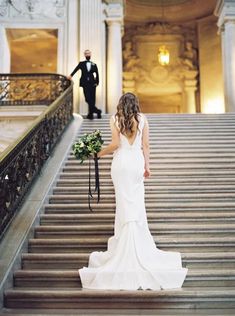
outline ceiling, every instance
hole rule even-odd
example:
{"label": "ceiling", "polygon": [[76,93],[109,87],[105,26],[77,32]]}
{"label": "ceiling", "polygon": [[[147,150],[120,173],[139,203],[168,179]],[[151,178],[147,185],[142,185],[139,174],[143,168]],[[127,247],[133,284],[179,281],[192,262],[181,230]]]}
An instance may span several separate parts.
{"label": "ceiling", "polygon": [[212,15],[216,6],[217,0],[125,0],[125,23],[142,23],[158,21],[165,21],[175,23],[189,22],[193,21]]}

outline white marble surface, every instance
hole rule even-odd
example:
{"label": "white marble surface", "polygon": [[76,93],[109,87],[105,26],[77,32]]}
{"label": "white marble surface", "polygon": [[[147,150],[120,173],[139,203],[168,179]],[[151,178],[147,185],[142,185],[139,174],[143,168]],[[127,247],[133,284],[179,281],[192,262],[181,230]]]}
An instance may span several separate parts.
{"label": "white marble surface", "polygon": [[235,4],[234,0],[218,0],[217,5],[215,10],[215,14],[218,18],[217,24],[219,28],[219,31],[221,35],[221,39],[223,60],[223,65],[224,87],[224,95],[226,112],[235,112],[235,61],[234,57],[235,49]]}
{"label": "white marble surface", "polygon": [[[79,28],[80,50],[80,60],[84,60],[84,50],[89,49],[92,53],[91,60],[96,63],[98,68],[99,74],[100,83],[96,90],[96,103],[97,107],[102,109],[103,112],[105,112],[105,90],[106,92],[105,74],[106,70],[105,65],[106,60],[105,51],[105,35],[104,30],[103,9],[103,5],[101,0],[80,0],[80,19]],[[88,106],[84,99],[83,93],[81,88],[80,93],[80,109],[79,113],[86,114],[88,113]],[[80,77],[80,73],[74,75]]]}
{"label": "white marble surface", "polygon": [[33,122],[47,107],[45,106],[41,106],[29,107],[25,106],[21,107],[8,107],[2,106],[0,109],[0,153],[2,152],[19,137],[20,137]]}

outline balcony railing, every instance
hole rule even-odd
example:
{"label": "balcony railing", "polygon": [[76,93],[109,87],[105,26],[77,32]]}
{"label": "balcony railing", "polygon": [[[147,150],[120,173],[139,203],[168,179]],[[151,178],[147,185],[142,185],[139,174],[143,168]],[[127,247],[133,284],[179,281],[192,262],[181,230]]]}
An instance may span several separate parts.
{"label": "balcony railing", "polygon": [[33,104],[39,105],[41,104],[46,105],[50,105],[54,101],[69,87],[70,83],[64,76],[56,74],[0,74],[0,105],[35,105]]}
{"label": "balcony railing", "polygon": [[32,124],[24,133],[20,138],[19,138],[3,152],[0,157],[0,238],[2,237],[7,228],[17,211],[30,187],[37,177],[44,163],[50,155],[56,143],[73,116],[73,95],[71,82],[65,77],[60,75],[54,74],[0,74],[0,106],[8,105],[48,105],[48,107]]}

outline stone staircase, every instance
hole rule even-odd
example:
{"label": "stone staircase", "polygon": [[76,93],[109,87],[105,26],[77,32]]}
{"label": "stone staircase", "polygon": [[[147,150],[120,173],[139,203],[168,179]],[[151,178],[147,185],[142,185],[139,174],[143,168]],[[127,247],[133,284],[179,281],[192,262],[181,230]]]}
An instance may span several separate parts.
{"label": "stone staircase", "polygon": [[[15,271],[13,288],[5,291],[4,296],[5,307],[12,310],[23,309],[57,309],[108,308],[127,309],[131,308],[164,309],[219,309],[230,310],[235,308],[235,114],[226,114],[208,115],[200,114],[148,115],[150,126],[151,164],[152,177],[145,182],[146,194],[146,205],[150,229],[158,247],[164,250],[181,251],[184,266],[190,268],[183,289],[162,291],[105,291],[81,290],[78,268],[87,265],[89,252],[96,250],[106,250],[107,240],[113,233],[114,209],[114,192],[110,176],[111,155],[100,159],[101,187],[101,203],[93,206],[94,212],[90,212],[87,205],[88,163],[80,164],[73,156],[71,151],[66,160],[53,189],[53,193],[49,198],[49,203],[44,206],[44,213],[40,215],[40,226],[35,227],[34,238],[28,240],[28,253],[23,253],[21,259],[21,270]],[[85,120],[79,135],[97,128],[101,129],[106,143],[110,140],[108,116],[101,120],[89,121]]]}

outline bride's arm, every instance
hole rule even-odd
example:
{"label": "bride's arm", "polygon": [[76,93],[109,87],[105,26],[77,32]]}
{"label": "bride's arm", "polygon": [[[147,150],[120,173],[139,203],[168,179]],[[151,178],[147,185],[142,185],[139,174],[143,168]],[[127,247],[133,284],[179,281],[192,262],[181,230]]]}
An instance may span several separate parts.
{"label": "bride's arm", "polygon": [[110,122],[110,126],[112,135],[112,139],[108,146],[104,147],[101,151],[97,153],[97,157],[101,157],[105,155],[109,154],[113,152],[119,147],[120,141],[120,137],[119,132],[117,128],[114,123],[114,121],[111,116]]}
{"label": "bride's arm", "polygon": [[149,127],[148,122],[145,116],[144,118],[145,120],[144,125],[142,137],[142,143],[143,151],[145,162],[145,167],[144,177],[148,177],[150,176],[150,172],[149,155],[149,151],[150,153],[149,146]]}

